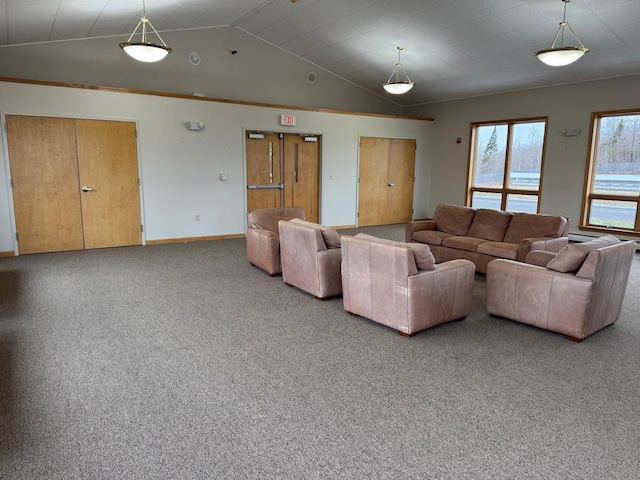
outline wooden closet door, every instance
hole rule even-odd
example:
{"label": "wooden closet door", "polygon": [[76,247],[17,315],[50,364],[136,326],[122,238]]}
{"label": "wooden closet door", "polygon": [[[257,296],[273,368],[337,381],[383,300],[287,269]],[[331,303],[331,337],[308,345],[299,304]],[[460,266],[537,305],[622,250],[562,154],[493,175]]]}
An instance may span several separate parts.
{"label": "wooden closet door", "polygon": [[135,123],[114,121],[84,120],[78,119],[76,125],[79,173],[81,192],[85,248],[89,249],[120,246],[140,245],[142,241],[136,132]]}
{"label": "wooden closet door", "polygon": [[386,224],[405,223],[412,219],[416,141],[412,139],[402,139],[362,137],[360,143],[359,179],[358,198],[358,226],[382,225]]}
{"label": "wooden closet door", "polygon": [[8,146],[11,176],[13,183],[13,197],[16,226],[18,237],[18,250],[21,254],[84,249],[76,143],[75,121],[71,119],[6,115]]}
{"label": "wooden closet door", "polygon": [[303,207],[307,221],[319,223],[319,136],[286,134],[284,140],[284,197],[285,195],[284,206],[298,206]]}
{"label": "wooden closet door", "polygon": [[415,171],[415,161],[416,141],[413,139],[389,139],[389,159],[387,177],[387,190],[385,224],[406,223],[412,221]]}

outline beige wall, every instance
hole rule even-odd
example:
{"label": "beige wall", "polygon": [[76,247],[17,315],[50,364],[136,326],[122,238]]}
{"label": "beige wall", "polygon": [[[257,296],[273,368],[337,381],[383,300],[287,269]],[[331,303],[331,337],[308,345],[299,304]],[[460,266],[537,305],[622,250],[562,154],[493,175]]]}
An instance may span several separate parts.
{"label": "beige wall", "polygon": [[[591,112],[636,108],[640,110],[640,76],[628,76],[612,79],[501,94],[413,107],[405,110],[405,114],[433,117],[435,121],[431,187],[428,210],[430,214],[439,203],[463,203],[465,199],[466,179],[468,162],[470,122],[549,116],[546,156],[541,203],[541,212],[566,215],[572,218],[572,232],[578,232],[577,224],[580,215],[589,137]],[[564,137],[561,130],[580,128],[583,132],[577,137]],[[457,136],[462,138],[462,144],[455,143]]]}

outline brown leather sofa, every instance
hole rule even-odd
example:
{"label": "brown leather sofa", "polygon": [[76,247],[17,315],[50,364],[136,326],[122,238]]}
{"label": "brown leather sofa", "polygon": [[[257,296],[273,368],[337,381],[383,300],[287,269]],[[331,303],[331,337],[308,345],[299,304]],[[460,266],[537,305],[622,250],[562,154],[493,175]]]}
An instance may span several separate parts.
{"label": "brown leather sofa", "polygon": [[427,245],[396,242],[359,234],[354,237],[342,234],[342,270],[343,302],[346,312],[364,317],[397,330],[401,335],[411,335],[419,331],[453,320],[460,320],[466,317],[470,311],[475,275],[474,264],[467,260],[454,260],[436,265]]}
{"label": "brown leather sofa", "polygon": [[341,272],[340,267],[341,259],[340,236],[335,229],[314,223],[296,219],[288,221],[279,221],[280,252],[283,280],[287,285],[296,287],[320,299],[342,294]]}
{"label": "brown leather sofa", "polygon": [[569,221],[566,217],[542,214],[516,213],[487,209],[478,209],[456,205],[440,204],[436,209],[432,219],[414,221],[406,224],[405,241],[424,243],[429,246],[438,263],[460,258],[470,260],[475,264],[477,273],[486,273],[489,262],[501,258],[524,262],[528,253],[533,250],[540,250],[558,252],[568,244]]}
{"label": "brown leather sofa", "polygon": [[278,232],[278,222],[281,220],[290,220],[294,218],[305,219],[305,214],[302,207],[295,206],[291,207],[285,207],[258,209],[248,212],[247,217],[246,243],[248,260],[251,264],[264,270],[272,276],[281,274],[280,247]]}
{"label": "brown leather sofa", "polygon": [[616,321],[620,314],[636,244],[632,241],[621,242],[613,236],[607,235],[595,240],[578,244],[570,244],[557,254],[549,252],[533,251],[527,256],[527,264],[508,260],[495,260],[489,264],[486,277],[486,304],[488,313],[566,335],[570,340],[579,341]]}

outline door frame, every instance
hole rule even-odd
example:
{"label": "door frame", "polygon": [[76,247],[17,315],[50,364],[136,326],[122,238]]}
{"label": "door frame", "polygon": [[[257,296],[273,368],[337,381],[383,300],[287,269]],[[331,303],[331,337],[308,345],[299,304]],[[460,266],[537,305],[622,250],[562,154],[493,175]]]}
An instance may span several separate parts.
{"label": "door frame", "polygon": [[[360,220],[359,214],[360,188],[360,175],[361,153],[361,142],[362,138],[398,139],[401,140],[415,140],[417,146],[417,138],[412,137],[394,136],[391,137],[387,136],[376,135],[358,134],[358,140],[357,156],[358,154],[356,169],[356,188],[355,209],[356,215],[355,222],[356,228],[360,226],[359,224]],[[415,163],[414,165],[414,190],[412,202],[412,211],[415,211],[416,207],[415,202]],[[415,157],[417,162],[417,149],[416,151]]]}
{"label": "door frame", "polygon": [[0,111],[0,117],[2,137],[2,149],[8,196],[9,216],[14,256],[19,256],[19,248],[16,236],[17,228],[16,223],[14,202],[8,145],[8,136],[6,130],[6,115],[52,118],[58,118],[123,122],[127,122],[134,123],[136,128],[136,145],[138,169],[139,187],[140,209],[142,229],[142,246],[146,245],[146,226],[144,204],[143,186],[144,182],[143,177],[141,148],[139,123],[138,119],[126,118],[99,117],[75,115],[48,114],[39,112],[7,111]]}
{"label": "door frame", "polygon": [[[304,136],[304,135],[320,137],[320,141],[318,147],[318,172],[319,176],[318,181],[318,199],[319,223],[321,223],[322,217],[322,170],[323,166],[322,158],[323,150],[322,146],[324,133],[316,133],[305,130],[285,130],[279,126],[276,128],[265,128],[242,126],[242,156],[243,160],[242,169],[244,194],[243,197],[244,211],[247,212],[247,152],[246,143],[248,133],[263,133],[290,134]],[[247,227],[247,219],[245,213],[244,220],[245,231]]]}

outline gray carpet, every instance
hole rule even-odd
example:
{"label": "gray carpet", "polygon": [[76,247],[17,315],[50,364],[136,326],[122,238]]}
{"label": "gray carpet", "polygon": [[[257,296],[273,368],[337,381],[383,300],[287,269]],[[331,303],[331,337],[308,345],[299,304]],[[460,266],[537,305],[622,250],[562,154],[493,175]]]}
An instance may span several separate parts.
{"label": "gray carpet", "polygon": [[[622,316],[619,322],[576,345],[559,335],[488,316],[484,310],[484,276],[477,275],[472,314],[465,321],[445,324],[407,339],[385,327],[343,311],[341,297],[320,302],[247,264],[243,239],[20,256],[0,259],[0,479],[637,479],[640,471],[640,296],[640,259],[636,257]],[[395,226],[366,230],[388,238],[402,239],[403,232]]]}

